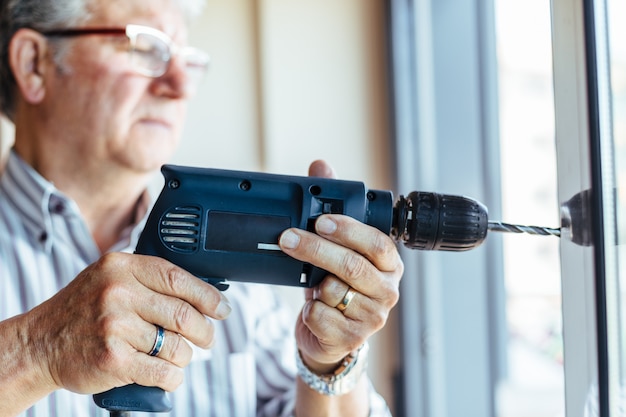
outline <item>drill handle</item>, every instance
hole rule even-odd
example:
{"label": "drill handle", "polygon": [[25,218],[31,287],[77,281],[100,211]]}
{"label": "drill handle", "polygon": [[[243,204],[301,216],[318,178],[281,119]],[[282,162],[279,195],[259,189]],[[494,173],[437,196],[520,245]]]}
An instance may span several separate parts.
{"label": "drill handle", "polygon": [[171,411],[172,407],[171,403],[164,390],[157,387],[147,387],[135,384],[131,384],[122,387],[114,388],[108,391],[94,395],[93,398],[96,405],[107,410],[116,412],[125,411],[153,412],[158,413]]}

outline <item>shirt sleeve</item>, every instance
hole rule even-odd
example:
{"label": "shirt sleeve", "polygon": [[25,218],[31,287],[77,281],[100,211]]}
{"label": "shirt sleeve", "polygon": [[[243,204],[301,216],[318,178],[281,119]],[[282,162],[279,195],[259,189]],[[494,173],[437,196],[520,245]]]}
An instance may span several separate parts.
{"label": "shirt sleeve", "polygon": [[386,402],[381,395],[377,393],[370,380],[369,398],[370,402],[370,417],[392,417],[391,411],[390,411]]}

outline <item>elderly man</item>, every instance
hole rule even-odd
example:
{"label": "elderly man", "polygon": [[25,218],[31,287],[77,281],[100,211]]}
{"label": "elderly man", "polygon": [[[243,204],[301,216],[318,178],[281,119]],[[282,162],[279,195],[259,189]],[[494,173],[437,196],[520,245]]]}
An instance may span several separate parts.
{"label": "elderly man", "polygon": [[[396,301],[403,266],[392,240],[379,231],[341,215],[322,216],[317,222],[315,234],[290,228],[281,235],[280,246],[286,254],[330,271],[319,287],[306,291],[306,300],[293,332],[289,311],[268,285],[234,284],[225,294],[163,259],[130,254],[151,202],[145,188],[152,174],[171,156],[178,143],[188,97],[207,62],[204,53],[186,45],[186,22],[199,7],[194,0],[0,0],[0,110],[16,124],[15,143],[0,182],[0,339],[0,415],[72,416],[101,414],[88,395],[132,383],[173,391],[173,415],[266,416],[350,416],[385,415],[388,411],[364,372],[367,339],[383,326]],[[311,165],[311,175],[328,175],[330,168],[322,163]],[[329,386],[329,374],[337,374],[345,383]],[[340,304],[348,290],[352,302]]]}

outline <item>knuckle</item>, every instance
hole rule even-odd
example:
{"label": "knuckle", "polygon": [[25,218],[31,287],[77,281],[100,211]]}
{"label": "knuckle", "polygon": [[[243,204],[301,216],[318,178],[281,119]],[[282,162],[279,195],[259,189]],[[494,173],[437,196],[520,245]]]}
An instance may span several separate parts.
{"label": "knuckle", "polygon": [[97,268],[104,269],[108,269],[115,265],[116,265],[122,260],[118,260],[120,257],[117,253],[113,252],[109,253],[106,253],[100,257],[96,263]]}
{"label": "knuckle", "polygon": [[176,333],[175,337],[170,337],[170,340],[172,340],[172,345],[171,349],[173,356],[179,354],[181,351],[182,343],[182,337]]}
{"label": "knuckle", "polygon": [[148,377],[151,382],[153,386],[169,386],[171,382],[170,380],[172,375],[172,368],[167,362],[161,361],[150,368],[150,371]]}
{"label": "knuckle", "polygon": [[336,326],[335,318],[330,313],[332,310],[321,301],[311,301],[305,314],[303,314],[303,322],[308,326],[318,328],[322,333],[326,333],[328,329],[332,328]]}
{"label": "knuckle", "polygon": [[98,330],[97,332],[103,340],[100,342],[106,342],[110,336],[115,330],[117,327],[117,319],[114,315],[107,314],[100,318],[98,322]]}
{"label": "knuckle", "polygon": [[170,373],[169,382],[170,383],[162,388],[168,392],[172,392],[176,390],[183,383],[184,379],[184,374],[182,369],[173,369]]}
{"label": "knuckle", "polygon": [[398,253],[397,255],[397,262],[395,270],[396,273],[398,278],[401,279],[404,273],[404,263],[400,257]]}
{"label": "knuckle", "polygon": [[320,282],[319,287],[319,294],[332,295],[341,296],[341,290],[345,291],[345,283],[342,289],[340,285],[338,280],[333,277],[329,275],[325,279]]}
{"label": "knuckle", "polygon": [[387,286],[388,287],[386,292],[385,290],[385,306],[389,309],[393,308],[397,303],[399,301],[400,295],[399,289],[397,286],[393,285],[389,282]]}
{"label": "knuckle", "polygon": [[114,347],[109,338],[105,338],[99,344],[100,346],[98,350],[96,356],[94,354],[96,366],[100,371],[107,372],[122,368],[122,360],[120,356]]}
{"label": "knuckle", "polygon": [[357,278],[364,274],[367,270],[368,262],[363,257],[350,253],[344,257],[342,264],[344,273],[347,278]]}
{"label": "knuckle", "polygon": [[101,256],[95,263],[90,266],[90,269],[95,270],[98,275],[111,276],[115,276],[116,271],[123,271],[127,270],[129,259],[127,254],[112,252],[111,253],[107,253]]}
{"label": "knuckle", "polygon": [[387,314],[381,311],[379,311],[370,315],[370,322],[374,329],[375,330],[377,331],[383,328],[386,324],[388,316]]}
{"label": "knuckle", "polygon": [[172,315],[177,331],[181,333],[186,333],[189,329],[191,324],[193,313],[191,306],[189,304],[182,302],[178,302],[175,307]]}
{"label": "knuckle", "polygon": [[389,311],[399,302],[400,294],[399,287],[388,280],[385,280],[381,282],[385,283],[380,286],[379,295],[375,300],[379,303]]}
{"label": "knuckle", "polygon": [[118,358],[111,351],[107,350],[102,350],[99,354],[95,356],[96,360],[95,366],[99,373],[104,374],[110,374],[113,370],[120,369]]}
{"label": "knuckle", "polygon": [[183,367],[187,365],[190,361],[192,356],[190,347],[184,340],[182,336],[176,334],[176,337],[172,337],[173,341],[172,352],[172,361],[179,366]]}
{"label": "knuckle", "polygon": [[396,246],[387,235],[380,233],[376,233],[371,242],[370,250],[371,255],[374,259],[378,259],[382,261],[383,269],[390,271],[394,271],[402,267],[400,257]]}
{"label": "knuckle", "polygon": [[170,266],[167,270],[165,276],[166,284],[171,291],[175,294],[181,293],[188,283],[186,274],[179,268],[174,266]]}
{"label": "knuckle", "polygon": [[390,244],[390,241],[388,236],[381,233],[375,233],[371,242],[371,250],[374,255],[386,258],[392,254],[396,250],[395,245]]}
{"label": "knuckle", "polygon": [[391,304],[391,307],[393,307],[399,302],[400,296],[400,292],[398,287],[396,286],[394,286],[392,290],[392,294],[389,299]]}
{"label": "knuckle", "polygon": [[93,350],[97,369],[112,371],[124,368],[125,355],[123,353],[124,349],[119,337],[120,331],[120,323],[119,316],[114,314],[106,314],[97,321],[96,329],[91,336],[95,338],[90,343],[95,346]]}
{"label": "knuckle", "polygon": [[312,239],[309,248],[311,255],[314,259],[318,259],[325,255],[324,250],[322,243],[322,241],[318,239]]}

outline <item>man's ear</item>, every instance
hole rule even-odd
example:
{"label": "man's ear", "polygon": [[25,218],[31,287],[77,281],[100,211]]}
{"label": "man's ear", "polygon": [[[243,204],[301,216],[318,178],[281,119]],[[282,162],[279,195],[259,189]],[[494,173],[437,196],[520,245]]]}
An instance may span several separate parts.
{"label": "man's ear", "polygon": [[9,64],[11,68],[18,87],[24,100],[29,103],[34,104],[41,102],[45,95],[45,81],[44,76],[46,65],[47,42],[44,36],[34,30],[23,28],[15,33],[9,45]]}

